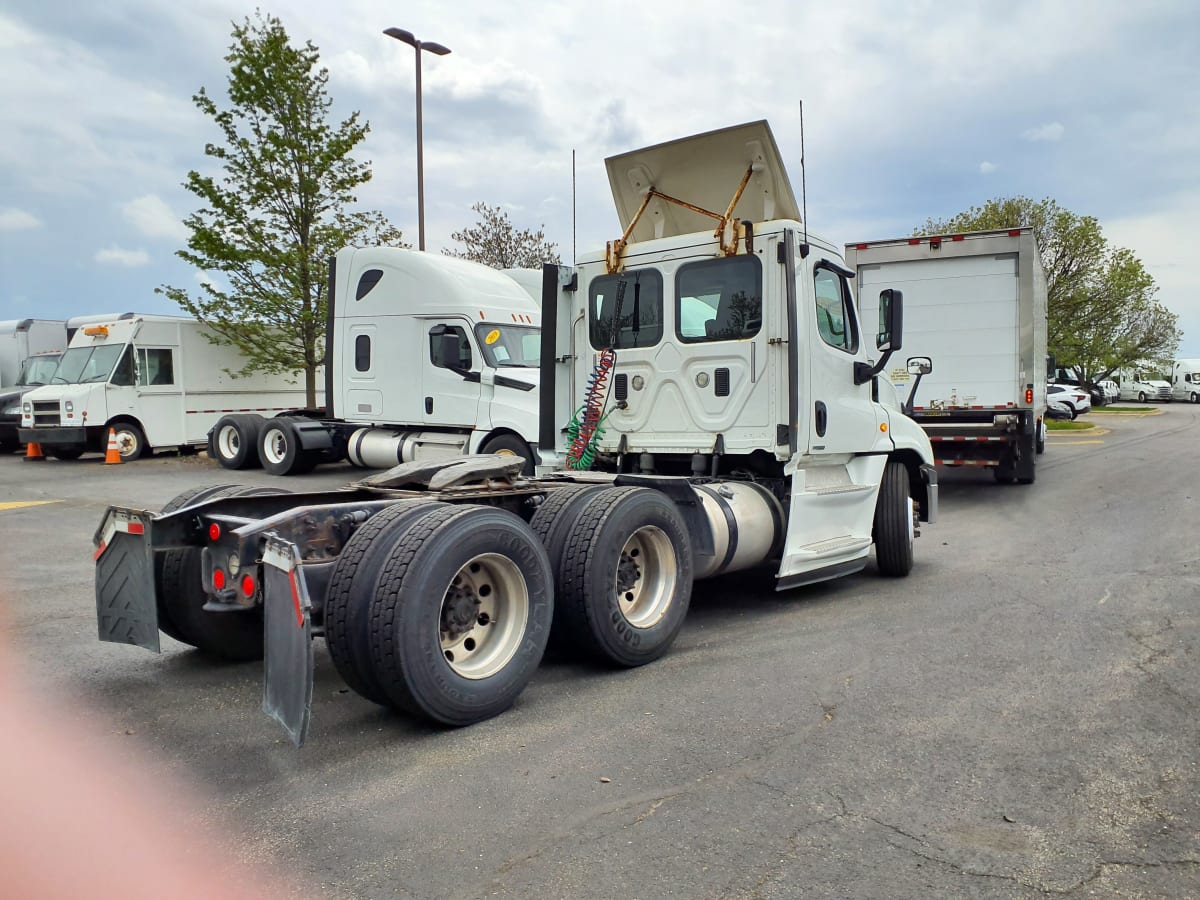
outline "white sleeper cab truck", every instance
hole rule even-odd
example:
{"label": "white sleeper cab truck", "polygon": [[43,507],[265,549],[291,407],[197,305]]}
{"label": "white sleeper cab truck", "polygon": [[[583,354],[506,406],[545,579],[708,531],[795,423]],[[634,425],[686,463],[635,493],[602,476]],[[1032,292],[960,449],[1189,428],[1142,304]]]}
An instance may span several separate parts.
{"label": "white sleeper cab truck", "polygon": [[831,579],[874,565],[885,577],[909,574],[918,526],[936,517],[938,493],[931,445],[925,433],[895,405],[878,402],[878,374],[901,343],[902,297],[890,288],[878,288],[879,320],[859,321],[853,278],[836,246],[808,234],[768,125],[756,122],[611,158],[607,167],[624,234],[573,267],[547,265],[543,272],[538,476],[522,477],[522,461],[497,454],[407,462],[338,491],[292,495],[253,487],[199,487],[184,492],[159,512],[112,506],[94,536],[99,638],[158,650],[160,631],[218,657],[265,657],[264,707],[299,744],[309,725],[313,683],[313,636],[323,636],[337,671],[356,692],[377,703],[448,725],[466,725],[497,714],[515,702],[551,639],[600,665],[632,667],[650,663],[667,651],[685,621],[695,580],[762,566],[774,571],[780,590]]}
{"label": "white sleeper cab truck", "polygon": [[291,376],[258,374],[235,378],[229,373],[241,370],[246,361],[235,347],[212,344],[205,326],[190,318],[127,313],[112,321],[78,326],[49,383],[26,393],[21,402],[20,441],[39,443],[45,452],[60,459],[74,459],[89,451],[104,452],[112,428],[122,460],[131,461],[154,449],[204,447],[208,431],[222,415],[234,410],[270,415],[304,405],[304,392]]}
{"label": "white sleeper cab truck", "polygon": [[1159,375],[1152,364],[1147,363],[1118,369],[1112,375],[1112,379],[1117,383],[1119,390],[1119,399],[1123,401],[1135,401],[1143,403],[1154,402],[1169,402],[1173,396],[1172,385]]}
{"label": "white sleeper cab truck", "polygon": [[526,472],[532,474],[536,458],[540,310],[527,291],[510,274],[457,258],[393,248],[345,248],[331,260],[325,378],[326,409],[316,416],[269,419],[253,414],[229,414],[216,423],[211,438],[212,453],[225,468],[238,469],[261,465],[272,475],[305,473],[321,462],[347,459],[356,466],[385,469],[400,463],[461,456],[465,453],[502,453],[526,460]]}
{"label": "white sleeper cab truck", "polygon": [[997,482],[1028,484],[1034,482],[1036,457],[1045,449],[1047,342],[1047,287],[1031,228],[863,242],[846,245],[847,260],[858,281],[860,310],[865,320],[874,315],[880,286],[891,286],[903,291],[905,351],[910,363],[890,366],[884,374],[901,396],[908,396],[908,411],[931,438],[939,465],[990,467]]}
{"label": "white sleeper cab truck", "polygon": [[1172,374],[1172,399],[1193,403],[1200,403],[1200,359],[1177,359],[1173,361]]}
{"label": "white sleeper cab truck", "polygon": [[67,346],[66,321],[27,318],[19,320],[0,321],[0,388],[9,388],[17,386],[24,361],[34,355],[55,352],[61,353]]}

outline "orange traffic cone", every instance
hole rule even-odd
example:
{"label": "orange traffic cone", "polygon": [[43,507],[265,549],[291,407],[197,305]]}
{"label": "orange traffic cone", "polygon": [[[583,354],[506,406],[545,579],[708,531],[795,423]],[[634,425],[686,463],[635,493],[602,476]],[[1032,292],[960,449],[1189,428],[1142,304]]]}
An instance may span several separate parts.
{"label": "orange traffic cone", "polygon": [[44,461],[45,457],[39,442],[29,442],[27,445],[27,451],[24,460]]}
{"label": "orange traffic cone", "polygon": [[123,462],[116,441],[115,429],[110,428],[105,459],[105,464],[119,464]]}

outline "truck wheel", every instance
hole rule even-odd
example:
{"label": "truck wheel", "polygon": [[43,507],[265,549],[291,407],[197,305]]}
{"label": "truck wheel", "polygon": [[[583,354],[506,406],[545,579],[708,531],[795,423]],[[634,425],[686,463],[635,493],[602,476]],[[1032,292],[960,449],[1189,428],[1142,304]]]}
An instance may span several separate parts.
{"label": "truck wheel", "polygon": [[1200,396],[1195,392],[1190,393],[1190,402],[1194,404],[1200,402]]}
{"label": "truck wheel", "polygon": [[[166,607],[169,619],[180,634],[179,640],[210,656],[231,661],[245,661],[259,659],[263,656],[263,618],[261,605],[245,612],[210,612],[203,609],[207,596],[202,583],[201,566],[201,547],[186,547],[163,551],[161,590],[159,596]],[[198,499],[212,500],[228,497],[289,493],[284,488],[229,486],[219,488]]]}
{"label": "truck wheel", "polygon": [[545,552],[525,521],[503,510],[476,506],[448,506],[426,515],[397,538],[381,571],[371,610],[370,630],[372,662],[380,682],[393,705],[445,725],[464,726],[496,715],[510,707],[531,677],[544,653],[553,615],[552,575]]}
{"label": "truck wheel", "polygon": [[260,465],[258,442],[264,420],[261,416],[254,414],[231,414],[222,417],[214,426],[209,449],[210,456],[216,459],[223,468],[234,470],[254,468]]}
{"label": "truck wheel", "polygon": [[873,533],[878,567],[881,574],[891,577],[907,576],[913,567],[914,520],[908,473],[903,464],[898,462],[889,462],[885,467],[877,501]]}
{"label": "truck wheel", "polygon": [[654,489],[635,487],[607,488],[585,498],[564,545],[556,575],[556,597],[560,611],[558,640],[569,641],[590,655],[621,666],[633,667],[654,661],[668,649],[681,628],[690,602],[693,572],[691,542],[683,519],[671,500]]}
{"label": "truck wheel", "polygon": [[1037,425],[1037,430],[1035,450],[1037,454],[1043,454],[1046,446],[1046,425],[1044,420],[1040,420]]}
{"label": "truck wheel", "polygon": [[[565,545],[588,495],[607,488],[602,485],[572,485],[548,492],[544,502],[539,506],[530,520],[530,525],[546,550],[557,582]],[[554,625],[551,632],[551,642],[560,643],[566,627],[563,623],[563,604],[556,601],[554,615]]]}
{"label": "truck wheel", "polygon": [[480,448],[480,454],[497,454],[507,456],[518,456],[525,459],[525,465],[522,470],[522,474],[529,476],[534,474],[535,464],[535,455],[529,445],[513,434],[499,434],[485,442]]}
{"label": "truck wheel", "polygon": [[67,461],[78,460],[83,454],[86,448],[75,445],[60,445],[45,448],[47,453],[57,459]]}
{"label": "truck wheel", "polygon": [[1138,401],[1142,403],[1146,403],[1146,394],[1143,392],[1139,392],[1138,397]]}
{"label": "truck wheel", "polygon": [[120,457],[123,462],[128,462],[136,460],[146,454],[147,448],[145,436],[141,429],[135,424],[131,422],[119,422],[110,426],[115,433],[115,439]]}
{"label": "truck wheel", "polygon": [[381,567],[399,536],[417,520],[442,507],[437,502],[423,500],[401,501],[378,512],[356,530],[335,561],[326,594],[324,617],[326,643],[335,668],[349,687],[365,698],[381,705],[389,705],[387,694],[381,686],[371,663],[369,623],[371,603],[375,593]]}
{"label": "truck wheel", "polygon": [[298,436],[290,418],[281,417],[268,420],[263,426],[259,439],[259,455],[264,469],[270,474],[280,476],[306,473],[314,468],[316,460],[300,448]]}

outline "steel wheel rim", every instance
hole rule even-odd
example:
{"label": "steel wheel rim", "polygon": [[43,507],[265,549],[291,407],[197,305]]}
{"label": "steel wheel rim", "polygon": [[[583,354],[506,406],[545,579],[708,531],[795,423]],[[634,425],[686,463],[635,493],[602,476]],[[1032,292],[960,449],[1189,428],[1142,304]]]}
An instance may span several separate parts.
{"label": "steel wheel rim", "polygon": [[277,427],[273,427],[267,431],[263,444],[263,454],[268,461],[273,464],[280,464],[284,462],[287,451],[287,436]]}
{"label": "steel wheel rim", "polygon": [[232,459],[236,457],[240,449],[240,438],[238,429],[231,425],[225,425],[218,433],[217,445],[218,451],[223,458]]}
{"label": "steel wheel rim", "polygon": [[439,637],[443,656],[454,673],[469,680],[481,680],[492,676],[504,669],[515,655],[524,640],[531,606],[528,586],[519,566],[507,556],[487,552],[468,560],[451,579],[443,595],[439,617]]}
{"label": "steel wheel rim", "polygon": [[618,608],[625,619],[632,627],[643,629],[653,627],[665,616],[672,602],[678,577],[677,562],[672,541],[663,530],[655,526],[647,525],[638,529],[630,536],[621,550],[614,585]]}
{"label": "steel wheel rim", "polygon": [[116,430],[115,439],[118,449],[119,455],[124,458],[128,458],[138,451],[138,441],[135,435],[131,432],[127,430]]}

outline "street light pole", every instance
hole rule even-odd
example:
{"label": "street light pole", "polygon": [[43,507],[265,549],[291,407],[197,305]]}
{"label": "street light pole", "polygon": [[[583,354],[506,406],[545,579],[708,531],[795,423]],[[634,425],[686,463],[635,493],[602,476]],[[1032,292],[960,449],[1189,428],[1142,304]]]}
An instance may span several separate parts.
{"label": "street light pole", "polygon": [[428,51],[437,55],[445,55],[451,52],[448,48],[438,43],[418,40],[411,32],[393,27],[384,30],[384,34],[408,44],[415,49],[415,74],[417,153],[417,181],[419,249],[425,251],[423,176],[422,96],[421,65],[422,51]]}

